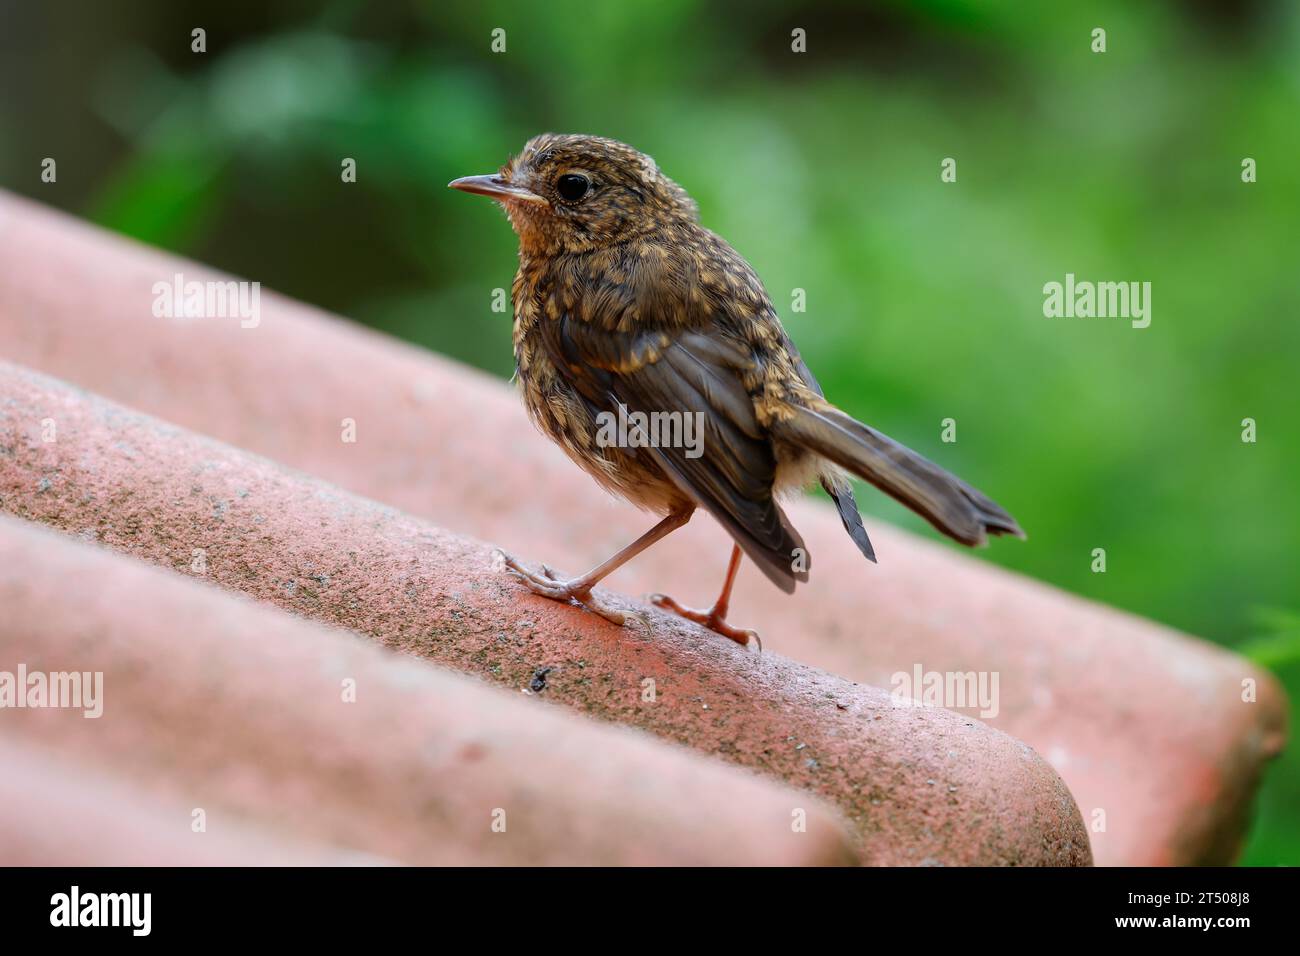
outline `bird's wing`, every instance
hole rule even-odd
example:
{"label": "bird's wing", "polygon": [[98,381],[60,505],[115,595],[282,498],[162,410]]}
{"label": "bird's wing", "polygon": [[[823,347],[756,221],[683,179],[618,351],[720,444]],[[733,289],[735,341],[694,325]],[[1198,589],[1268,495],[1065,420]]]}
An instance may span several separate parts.
{"label": "bird's wing", "polygon": [[768,436],[756,418],[753,401],[742,378],[754,363],[745,347],[719,334],[707,335],[697,331],[650,328],[619,331],[564,316],[542,323],[542,339],[554,365],[595,411],[617,413],[620,403],[628,412],[692,414],[700,425],[700,455],[691,458],[688,447],[662,447],[645,449],[681,491],[714,516],[775,584],[790,593],[797,582],[807,580],[809,562],[802,540],[774,500],[772,490],[777,464]]}

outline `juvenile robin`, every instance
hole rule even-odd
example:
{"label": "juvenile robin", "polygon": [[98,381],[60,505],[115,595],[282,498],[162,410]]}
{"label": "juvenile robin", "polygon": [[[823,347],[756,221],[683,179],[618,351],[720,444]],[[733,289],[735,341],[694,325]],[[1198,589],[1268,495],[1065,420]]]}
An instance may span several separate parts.
{"label": "juvenile robin", "polygon": [[[757,634],[726,622],[729,600],[743,551],[777,587],[788,593],[808,578],[811,556],[776,500],[818,481],[835,502],[846,531],[867,559],[876,561],[845,471],[867,481],[926,518],[937,530],[971,547],[986,544],[986,535],[1024,534],[1010,514],[975,488],[829,403],[785,331],[755,271],[725,241],[699,224],[696,204],[649,157],[620,142],[592,136],[541,134],[495,174],[457,178],[449,187],[500,201],[520,240],[519,267],[512,289],[517,379],[533,422],[606,489],[663,518],[645,534],[582,576],[565,579],[504,554],[506,569],[534,592],[557,600],[575,601],[619,625],[624,615],[603,603],[592,589],[604,577],[687,522],[698,507],[708,511],[735,541],[719,598],[707,612],[688,609],[662,594],[651,601],[744,645]],[[655,440],[644,424],[689,418],[700,426],[698,444]],[[611,441],[611,420],[634,422],[629,440]]]}

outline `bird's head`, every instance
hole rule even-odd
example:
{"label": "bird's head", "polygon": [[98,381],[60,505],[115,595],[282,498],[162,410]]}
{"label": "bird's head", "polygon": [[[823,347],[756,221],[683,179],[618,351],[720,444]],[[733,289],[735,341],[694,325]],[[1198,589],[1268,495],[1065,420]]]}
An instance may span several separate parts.
{"label": "bird's head", "polygon": [[502,203],[526,254],[551,254],[586,251],[606,247],[697,216],[696,206],[684,189],[661,173],[653,159],[620,142],[597,136],[546,134],[536,136],[496,174],[465,177],[449,183],[451,188],[490,197]]}

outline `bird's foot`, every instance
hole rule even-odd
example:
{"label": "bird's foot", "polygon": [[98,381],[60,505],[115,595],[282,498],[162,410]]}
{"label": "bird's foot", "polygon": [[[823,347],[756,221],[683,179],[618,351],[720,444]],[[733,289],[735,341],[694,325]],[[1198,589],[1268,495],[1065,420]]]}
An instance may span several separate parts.
{"label": "bird's foot", "polygon": [[657,607],[670,611],[682,617],[700,624],[710,630],[730,639],[743,646],[747,646],[751,640],[755,641],[758,651],[762,652],[762,641],[755,630],[737,628],[728,624],[725,620],[725,612],[720,613],[716,606],[707,611],[703,611],[684,607],[667,595],[657,593],[649,596],[649,601]]}
{"label": "bird's foot", "polygon": [[496,553],[501,557],[506,570],[536,594],[556,600],[577,603],[619,626],[625,624],[625,614],[608,606],[595,595],[590,584],[581,577],[562,581],[551,568],[544,564],[540,565],[540,571],[531,570],[511,555],[498,549]]}

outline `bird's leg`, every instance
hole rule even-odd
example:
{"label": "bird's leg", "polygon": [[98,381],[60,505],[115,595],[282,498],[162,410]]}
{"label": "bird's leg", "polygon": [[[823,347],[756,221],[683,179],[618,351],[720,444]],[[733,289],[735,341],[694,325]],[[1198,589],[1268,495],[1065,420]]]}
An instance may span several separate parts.
{"label": "bird's leg", "polygon": [[566,580],[558,579],[548,566],[542,564],[540,573],[528,569],[512,556],[503,551],[499,551],[509,572],[518,578],[533,592],[546,597],[564,601],[574,600],[615,624],[622,625],[625,621],[624,614],[603,604],[592,592],[596,584],[615,570],[688,522],[693,512],[691,508],[671,512],[651,529],[627,546],[583,575]]}
{"label": "bird's leg", "polygon": [[756,631],[736,628],[726,623],[731,593],[741,561],[742,551],[738,545],[734,544],[721,594],[709,611],[702,611],[686,608],[667,595],[655,594],[650,596],[651,603],[695,622],[744,646],[753,638],[761,652],[762,643]]}

